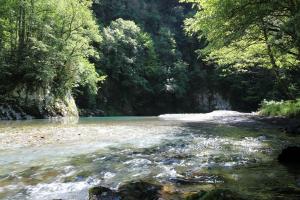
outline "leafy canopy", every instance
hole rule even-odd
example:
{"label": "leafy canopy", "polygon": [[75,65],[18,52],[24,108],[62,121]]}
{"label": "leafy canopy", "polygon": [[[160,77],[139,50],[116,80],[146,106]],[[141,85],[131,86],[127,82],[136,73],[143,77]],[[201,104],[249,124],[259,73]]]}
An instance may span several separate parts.
{"label": "leafy canopy", "polygon": [[0,68],[1,72],[0,77],[2,81],[0,88],[4,93],[8,93],[18,91],[25,91],[31,93],[42,91],[58,96],[63,96],[79,85],[88,85],[91,90],[97,92],[97,82],[102,78],[96,73],[94,65],[89,62],[89,57],[97,55],[91,44],[95,42],[100,42],[101,38],[96,24],[90,8],[93,1],[90,0],[15,0],[1,0],[0,17]]}
{"label": "leafy canopy", "polygon": [[[215,60],[220,64],[224,65],[229,64],[238,67],[242,67],[259,65],[267,67],[274,67],[274,64],[278,67],[295,67],[299,65],[300,51],[300,23],[299,0],[292,1],[270,0],[266,1],[262,0],[242,0],[238,1],[234,0],[182,0],[185,2],[193,2],[198,9],[197,13],[193,18],[186,20],[187,30],[191,33],[198,33],[201,37],[205,37],[209,42],[207,48],[200,53],[209,54],[211,58]],[[274,57],[275,63],[270,60],[270,53]]]}

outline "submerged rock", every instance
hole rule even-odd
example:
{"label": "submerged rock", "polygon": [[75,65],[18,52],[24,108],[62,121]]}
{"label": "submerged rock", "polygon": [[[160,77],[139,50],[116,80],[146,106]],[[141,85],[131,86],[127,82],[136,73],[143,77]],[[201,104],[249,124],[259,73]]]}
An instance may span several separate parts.
{"label": "submerged rock", "polygon": [[95,187],[90,189],[89,192],[89,200],[119,200],[121,199],[120,196],[118,196],[117,192],[112,190],[111,189],[99,186],[100,187]]}
{"label": "submerged rock", "polygon": [[280,155],[278,157],[278,161],[283,164],[300,164],[300,147],[294,146],[290,147],[288,147],[282,151]]}
{"label": "submerged rock", "polygon": [[162,190],[162,186],[153,184],[146,182],[142,181],[138,181],[136,182],[130,182],[125,184],[121,186],[120,187],[118,191],[115,191],[108,188],[102,187],[101,186],[92,188],[89,191],[89,200],[158,200],[160,197],[160,191]]}
{"label": "submerged rock", "polygon": [[300,135],[300,122],[295,120],[295,121],[289,123],[289,125],[284,128],[286,129],[284,129],[287,134],[296,135]]}
{"label": "submerged rock", "polygon": [[122,199],[123,200],[158,200],[160,197],[160,192],[162,188],[162,186],[153,184],[147,182],[141,181],[137,181],[139,182],[131,182],[127,184],[123,185],[119,188],[119,193]]}
{"label": "submerged rock", "polygon": [[245,200],[240,195],[236,193],[226,189],[215,189],[217,190],[208,191],[210,192],[205,191],[201,191],[197,193],[192,194],[186,197],[185,200]]}
{"label": "submerged rock", "polygon": [[[272,189],[272,192],[276,194],[275,196],[278,197],[282,197],[280,198],[273,198],[276,200],[280,200],[284,199],[289,200],[299,200],[300,198],[300,190],[299,188],[289,187],[279,187],[281,188],[276,188]],[[283,197],[285,198],[282,198]]]}
{"label": "submerged rock", "polygon": [[204,191],[185,193],[184,190],[178,190],[175,185],[158,185],[150,183],[143,181],[138,181],[134,182],[131,182],[124,184],[116,191],[108,188],[102,187],[96,187],[89,190],[89,200],[180,200],[239,200],[243,200],[245,199],[238,194],[230,190],[224,189],[217,189],[209,191]]}
{"label": "submerged rock", "polygon": [[202,183],[206,184],[207,183],[213,184],[223,182],[223,181],[220,177],[213,175],[207,175],[203,174],[203,175],[192,177],[182,177],[172,178],[169,180],[177,184],[184,185],[202,184]]}
{"label": "submerged rock", "polygon": [[204,173],[200,172],[187,172],[179,175],[181,176],[170,178],[170,181],[178,185],[186,185],[203,184],[213,184],[220,183],[224,182],[223,178],[217,175],[213,174]]}

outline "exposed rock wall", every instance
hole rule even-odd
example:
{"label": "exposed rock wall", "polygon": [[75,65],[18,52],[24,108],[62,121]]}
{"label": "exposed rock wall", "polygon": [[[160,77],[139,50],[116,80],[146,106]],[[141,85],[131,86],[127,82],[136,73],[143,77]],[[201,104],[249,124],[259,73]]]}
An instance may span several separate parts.
{"label": "exposed rock wall", "polygon": [[0,120],[17,120],[35,118],[42,118],[65,117],[78,117],[78,111],[76,106],[75,101],[71,94],[67,94],[64,98],[55,98],[49,94],[43,95],[39,94],[23,95],[22,93],[18,93],[18,95],[14,95],[10,96],[9,101],[7,97],[1,99],[0,104]]}
{"label": "exposed rock wall", "polygon": [[196,94],[197,110],[199,110],[207,112],[215,110],[232,110],[232,107],[229,101],[225,98],[219,93],[217,92],[213,92],[203,91],[203,92]]}
{"label": "exposed rock wall", "polygon": [[17,120],[26,119],[30,119],[33,117],[29,115],[20,107],[15,105],[11,105],[6,103],[1,103],[0,106],[0,120]]}

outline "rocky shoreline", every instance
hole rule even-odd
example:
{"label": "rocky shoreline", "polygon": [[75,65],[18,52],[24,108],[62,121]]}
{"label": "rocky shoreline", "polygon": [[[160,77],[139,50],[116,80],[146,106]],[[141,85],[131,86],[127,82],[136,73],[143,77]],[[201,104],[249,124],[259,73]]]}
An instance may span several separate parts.
{"label": "rocky shoreline", "polygon": [[[168,185],[154,184],[149,182],[141,181],[136,181],[134,182],[129,182],[122,185],[116,190],[100,186],[89,189],[89,200],[162,200],[166,199],[179,200],[248,200],[253,199],[251,196],[243,195],[237,193],[237,192],[224,188],[217,188],[206,190],[183,191],[172,185]],[[289,200],[296,200],[292,196],[300,196],[300,189],[292,187],[288,187],[278,188],[274,192],[281,196],[283,195],[292,197]]]}
{"label": "rocky shoreline", "polygon": [[153,184],[153,183],[142,181],[137,181],[133,182],[129,182],[122,185],[117,190],[113,190],[108,188],[99,186],[89,189],[89,200],[161,200],[165,199],[184,200],[237,200],[242,200],[247,199],[242,197],[238,194],[232,191],[225,189],[215,189],[208,191],[200,190],[202,191],[193,191],[187,192],[181,191],[174,186],[170,185]]}

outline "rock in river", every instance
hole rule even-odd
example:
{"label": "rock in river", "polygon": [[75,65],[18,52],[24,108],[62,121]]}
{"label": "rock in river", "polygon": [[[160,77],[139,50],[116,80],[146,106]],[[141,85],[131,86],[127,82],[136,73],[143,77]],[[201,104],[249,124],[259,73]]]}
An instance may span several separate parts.
{"label": "rock in river", "polygon": [[[96,187],[89,190],[89,200],[165,200],[163,199],[171,200],[175,199],[188,200],[241,200],[245,199],[238,194],[230,190],[226,189],[216,189],[209,191],[201,191],[193,193],[186,194],[182,191],[177,194],[174,189],[169,190],[164,186],[154,184],[143,181],[138,181],[134,182],[130,182],[120,186],[118,191],[113,190],[103,187]],[[165,194],[169,194],[169,198],[168,195]]]}
{"label": "rock in river", "polygon": [[139,181],[135,182],[130,182],[121,186],[120,187],[118,191],[116,191],[103,187],[95,187],[90,189],[89,192],[89,200],[158,200],[160,197],[160,192],[162,188],[162,186],[157,185],[142,181]]}
{"label": "rock in river", "polygon": [[292,147],[288,147],[282,151],[280,155],[278,157],[278,161],[283,164],[300,164],[300,147],[294,146],[290,146]]}
{"label": "rock in river", "polygon": [[236,193],[226,189],[216,189],[208,192],[206,191],[201,191],[197,193],[193,194],[190,195],[185,198],[185,200],[245,200],[238,194],[236,194]]}
{"label": "rock in river", "polygon": [[119,189],[119,193],[122,198],[122,200],[158,200],[160,195],[160,192],[162,188],[162,186],[153,184],[146,182],[142,181],[138,181],[136,182],[131,182],[120,187]]}
{"label": "rock in river", "polygon": [[288,124],[289,125],[285,127],[285,131],[287,134],[296,135],[300,135],[300,122],[298,121],[293,121],[292,123]]}
{"label": "rock in river", "polygon": [[112,190],[111,189],[99,186],[100,187],[95,187],[90,189],[89,192],[89,200],[119,200],[121,199],[120,196],[118,196],[117,192]]}

